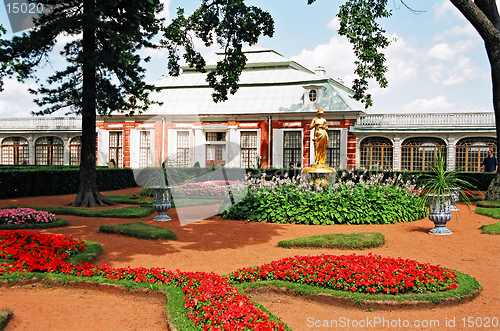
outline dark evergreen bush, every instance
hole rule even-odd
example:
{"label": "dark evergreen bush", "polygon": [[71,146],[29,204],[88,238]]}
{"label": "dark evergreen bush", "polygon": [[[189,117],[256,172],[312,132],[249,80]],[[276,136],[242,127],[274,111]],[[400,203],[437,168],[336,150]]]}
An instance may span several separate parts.
{"label": "dark evergreen bush", "polygon": [[[0,199],[28,196],[34,196],[55,195],[77,193],[78,189],[79,172],[78,167],[46,166],[42,167],[28,166],[23,167],[0,167]],[[120,189],[137,186],[131,169],[121,169],[117,168],[113,169],[97,167],[97,183],[99,190],[104,191]]]}

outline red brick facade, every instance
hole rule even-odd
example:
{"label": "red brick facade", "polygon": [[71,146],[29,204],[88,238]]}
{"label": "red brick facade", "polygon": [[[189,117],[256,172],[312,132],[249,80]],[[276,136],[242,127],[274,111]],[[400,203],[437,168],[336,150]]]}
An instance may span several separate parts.
{"label": "red brick facade", "polygon": [[[169,139],[176,139],[168,136],[168,129],[180,129],[177,125],[181,123],[193,127],[202,127],[209,124],[231,127],[236,127],[240,130],[251,130],[260,129],[260,156],[262,160],[262,167],[267,168],[273,164],[272,136],[271,139],[271,148],[269,148],[270,141],[269,134],[274,129],[294,129],[301,128],[303,131],[303,142],[302,140],[304,165],[310,164],[311,159],[310,154],[311,148],[310,144],[311,138],[311,131],[309,128],[310,120],[295,120],[291,119],[283,120],[272,120],[270,129],[268,120],[238,121],[212,121],[208,122],[198,121],[189,121],[175,122],[163,121],[150,122],[135,120],[122,120],[112,118],[102,120],[97,122],[97,128],[101,130],[116,131],[121,131],[123,134],[123,144],[122,148],[123,158],[123,167],[130,167],[131,130],[154,130],[154,154],[156,158],[160,157],[165,158],[169,144]],[[356,123],[356,119],[344,119],[338,120],[326,117],[329,124],[329,129],[347,129],[347,159],[346,163],[348,168],[354,168],[356,163],[356,143],[355,136],[349,132],[349,128]]]}

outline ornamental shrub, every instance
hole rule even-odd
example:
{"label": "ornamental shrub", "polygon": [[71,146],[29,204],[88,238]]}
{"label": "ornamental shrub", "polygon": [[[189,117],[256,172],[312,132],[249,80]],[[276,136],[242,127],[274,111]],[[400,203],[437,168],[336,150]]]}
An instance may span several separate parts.
{"label": "ornamental shrub", "polygon": [[423,218],[427,215],[427,211],[421,200],[415,192],[415,180],[403,181],[400,175],[383,180],[385,174],[381,173],[372,175],[366,181],[362,175],[354,181],[352,172],[345,172],[339,175],[334,182],[327,186],[323,186],[310,182],[302,181],[298,178],[288,178],[280,179],[276,177],[269,181],[262,177],[261,179],[249,178],[248,183],[248,192],[244,200],[234,206],[223,204],[220,209],[222,216],[227,219],[247,220],[261,222],[307,224],[387,224],[399,222],[408,222]]}
{"label": "ornamental shrub", "polygon": [[4,209],[0,210],[0,224],[11,224],[15,225],[28,224],[51,223],[56,222],[56,215],[43,211],[37,211],[33,209],[27,208],[18,208],[16,209]]}

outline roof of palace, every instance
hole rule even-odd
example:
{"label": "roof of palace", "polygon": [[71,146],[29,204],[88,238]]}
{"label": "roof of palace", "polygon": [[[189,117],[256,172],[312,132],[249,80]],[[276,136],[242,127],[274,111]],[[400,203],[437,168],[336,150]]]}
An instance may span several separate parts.
{"label": "roof of palace", "polygon": [[[247,58],[247,63],[238,83],[239,89],[234,95],[229,95],[227,101],[215,103],[212,98],[213,91],[206,81],[206,73],[198,73],[194,69],[184,66],[182,74],[177,77],[162,77],[150,83],[162,88],[158,94],[152,94],[151,98],[164,104],[151,106],[147,114],[190,115],[237,114],[264,114],[316,112],[317,108],[305,107],[304,98],[305,87],[312,86],[325,89],[319,104],[326,112],[364,112],[364,105],[351,98],[353,91],[340,83],[322,74],[318,74],[270,49],[257,46],[243,48],[244,53]],[[217,62],[222,59],[225,53],[218,53],[213,57],[207,60],[206,70],[214,69]]]}

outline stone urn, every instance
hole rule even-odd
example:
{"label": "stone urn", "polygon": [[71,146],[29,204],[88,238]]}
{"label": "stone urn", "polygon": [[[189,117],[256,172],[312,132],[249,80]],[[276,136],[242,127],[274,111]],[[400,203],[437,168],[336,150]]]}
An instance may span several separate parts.
{"label": "stone urn", "polygon": [[450,188],[450,192],[452,196],[455,203],[453,203],[452,202],[450,211],[459,211],[459,209],[456,205],[456,204],[459,200],[459,196],[460,188],[456,187],[452,187],[454,188]]}
{"label": "stone urn", "polygon": [[453,198],[452,194],[448,194],[441,196],[433,194],[428,194],[429,204],[429,219],[434,222],[435,228],[431,229],[429,233],[437,235],[449,235],[453,232],[446,227],[447,222],[452,219],[451,208]]}
{"label": "stone urn", "polygon": [[153,208],[157,211],[158,215],[153,218],[153,220],[158,221],[168,221],[172,219],[166,214],[167,210],[171,208],[170,191],[170,187],[152,187],[153,191]]}

